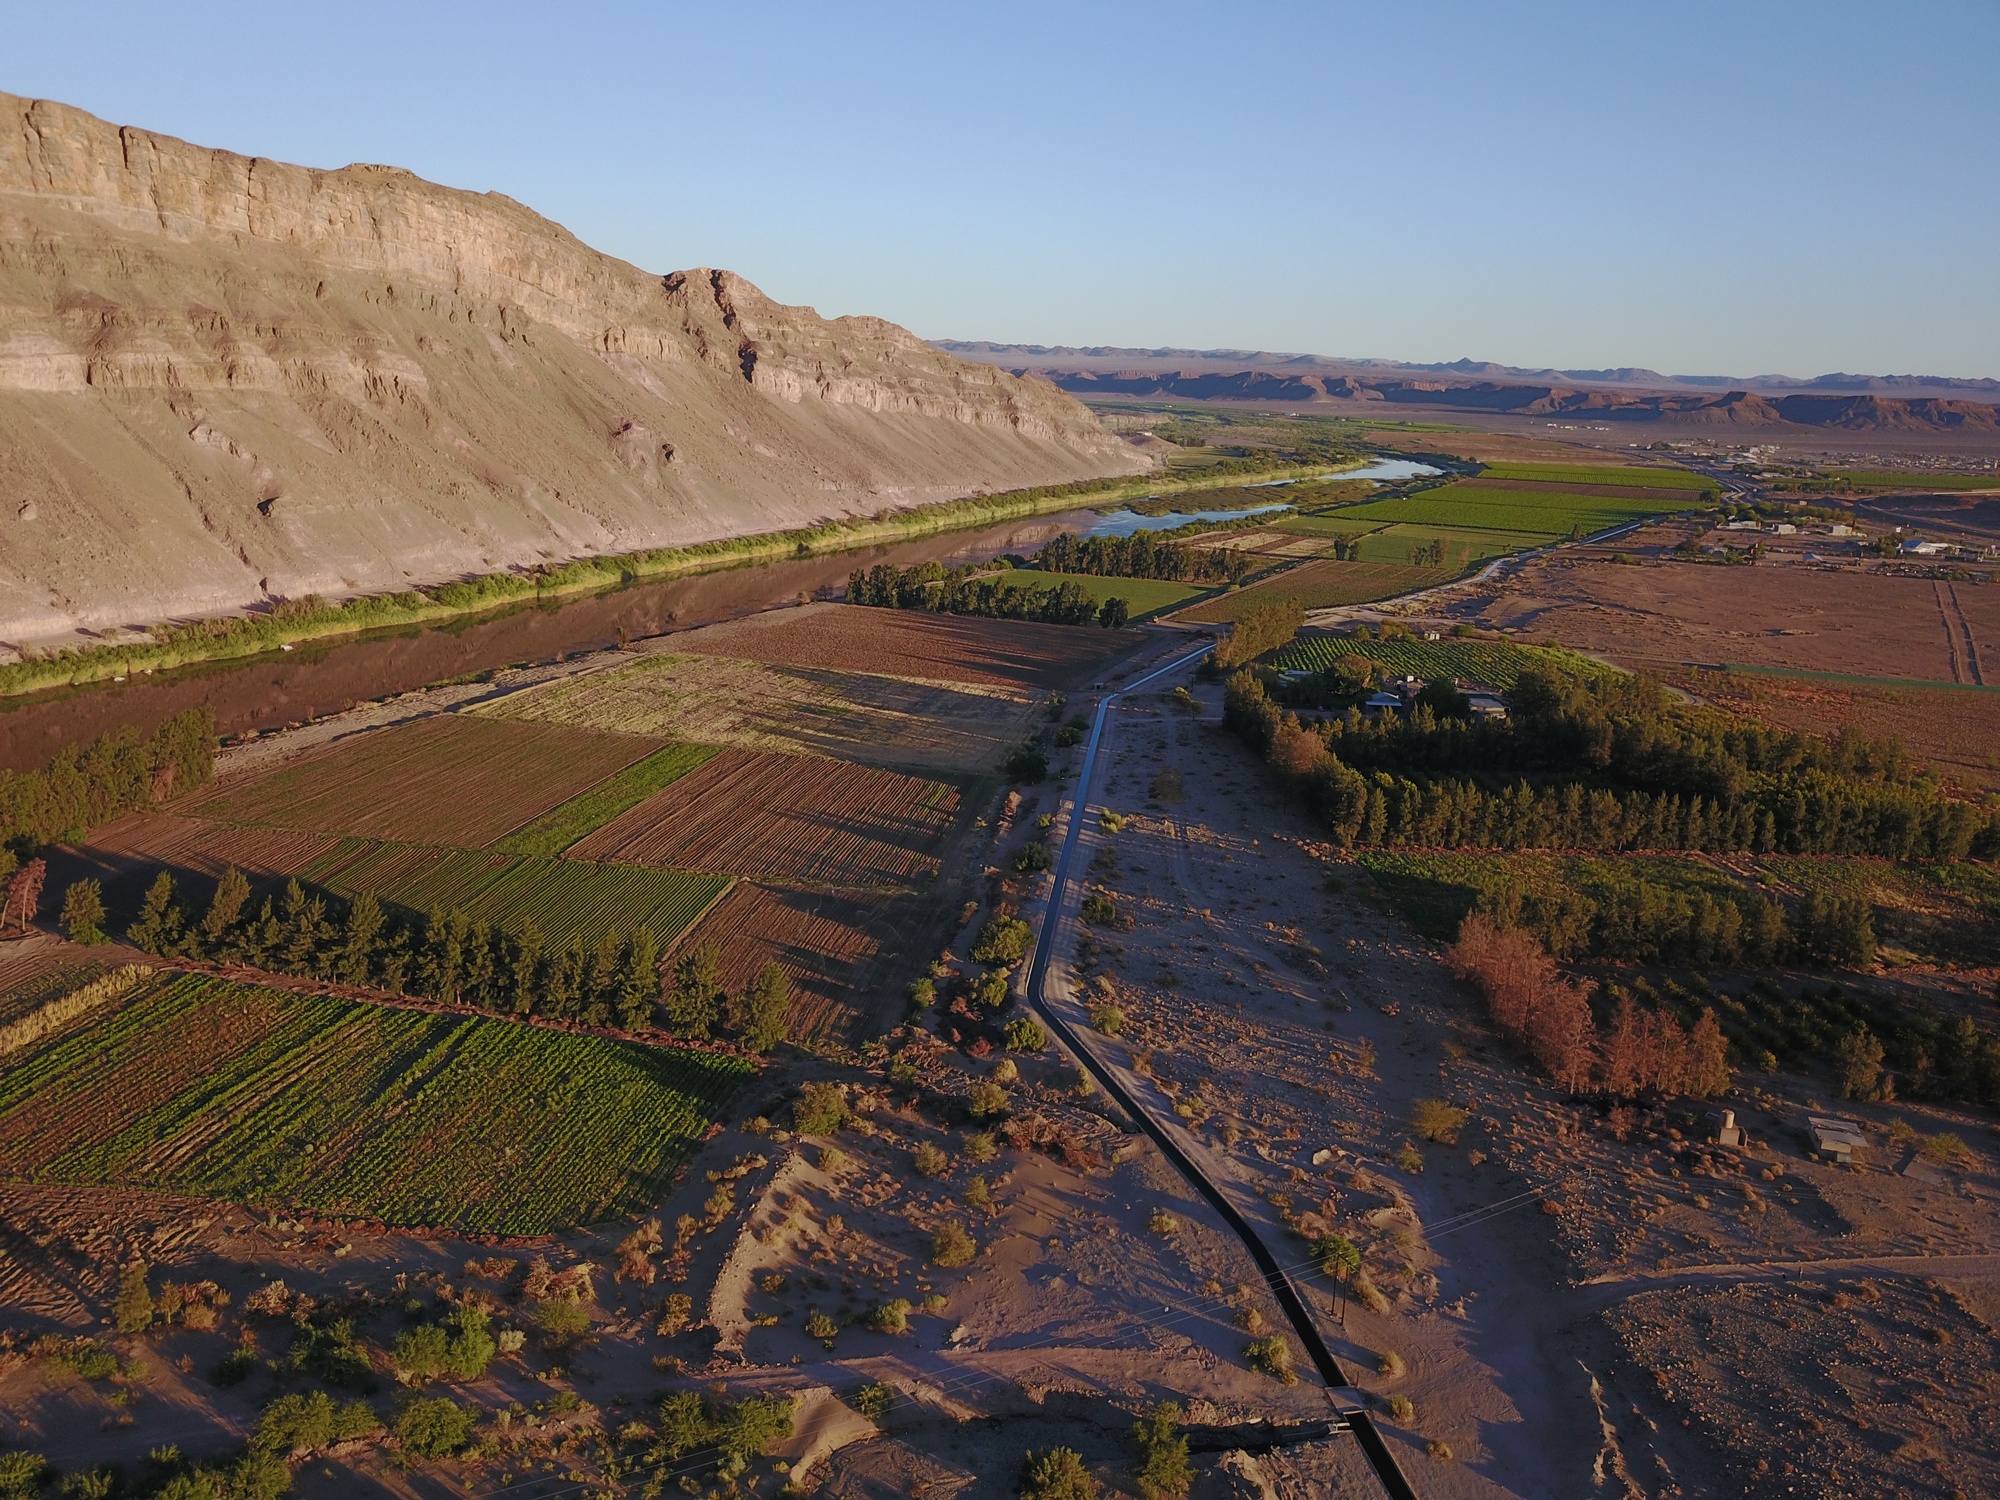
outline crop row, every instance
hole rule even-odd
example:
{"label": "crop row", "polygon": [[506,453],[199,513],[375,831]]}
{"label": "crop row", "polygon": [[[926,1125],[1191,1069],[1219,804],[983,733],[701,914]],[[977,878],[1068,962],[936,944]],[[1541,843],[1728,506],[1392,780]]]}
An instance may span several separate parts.
{"label": "crop row", "polygon": [[556,855],[701,765],[718,753],[715,747],[675,743],[657,751],[549,811],[509,835],[494,846],[502,852],[525,855]]}
{"label": "crop row", "polygon": [[186,975],[156,988],[103,1024],[56,1043],[9,1075],[0,1091],[0,1164],[25,1176],[61,1181],[122,1183],[466,1231],[532,1235],[648,1207],[749,1069],[742,1062],[708,1054],[655,1049],[491,1020],[368,1007]]}
{"label": "crop row", "polygon": [[1415,566],[1407,563],[1321,561],[1307,563],[1247,588],[1231,592],[1180,613],[1177,619],[1198,623],[1219,624],[1235,621],[1256,604],[1283,598],[1295,599],[1307,610],[1382,600],[1448,581],[1460,570],[1452,567]]}
{"label": "crop row", "polygon": [[1696,491],[1713,491],[1719,488],[1717,482],[1699,474],[1677,468],[1493,463],[1484,466],[1479,477],[1551,484],[1601,485]]}
{"label": "crop row", "polygon": [[551,941],[591,944],[608,935],[647,926],[663,943],[670,942],[701,916],[731,883],[729,876],[674,869],[654,869],[571,860],[513,856],[493,852],[350,840],[301,871],[305,878],[348,896],[371,891],[378,899],[418,911],[459,911],[485,922],[515,927],[530,921]]}
{"label": "crop row", "polygon": [[238,787],[224,788],[186,809],[208,819],[478,848],[504,836],[657,749],[658,740],[467,714],[442,714],[399,727],[360,735]]}
{"label": "crop row", "polygon": [[938,868],[937,850],[958,812],[959,790],[946,783],[832,759],[771,755],[731,749],[573,847],[574,857],[713,870],[791,882],[846,886],[904,885],[931,875]]}
{"label": "crop row", "polygon": [[1270,664],[1277,670],[1323,671],[1343,656],[1357,655],[1380,664],[1392,676],[1410,675],[1426,679],[1446,677],[1507,690],[1516,684],[1522,671],[1530,667],[1551,668],[1576,676],[1601,677],[1616,675],[1616,669],[1562,648],[1473,641],[1382,640],[1332,635],[1313,635],[1299,637],[1276,653]]}
{"label": "crop row", "polygon": [[1343,514],[1355,519],[1387,523],[1405,522],[1421,526],[1456,526],[1483,530],[1528,532],[1567,537],[1573,530],[1588,534],[1646,517],[1685,508],[1698,501],[1633,500],[1551,491],[1486,489],[1473,485],[1455,484],[1406,498],[1392,498],[1351,507]]}

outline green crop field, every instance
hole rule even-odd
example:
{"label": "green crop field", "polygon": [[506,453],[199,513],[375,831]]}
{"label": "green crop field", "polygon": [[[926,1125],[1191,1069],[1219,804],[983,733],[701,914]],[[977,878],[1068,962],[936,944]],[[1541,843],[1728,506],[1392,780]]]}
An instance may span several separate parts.
{"label": "green crop field", "polygon": [[242,985],[203,976],[176,976],[155,983],[106,1019],[54,1041],[0,1077],[0,1174],[42,1181],[119,1184],[452,1231],[532,1236],[649,1209],[752,1068],[740,1060],[695,1051],[658,1049],[498,1020],[369,1006]]}
{"label": "green crop field", "polygon": [[1270,529],[1285,534],[1313,537],[1332,537],[1360,535],[1380,529],[1385,524],[1379,521],[1353,519],[1347,509],[1337,509],[1324,513],[1289,517],[1275,523]]}
{"label": "green crop field", "polygon": [[1354,520],[1567,536],[1574,528],[1588,534],[1640,519],[1698,505],[1699,500],[1627,500],[1568,492],[1499,490],[1456,484],[1407,497],[1370,502],[1345,509],[1341,514]]}
{"label": "green crop field", "polygon": [[1180,612],[1175,619],[1185,622],[1211,624],[1231,623],[1253,605],[1277,598],[1295,598],[1307,609],[1329,608],[1395,597],[1453,579],[1460,570],[1449,566],[1441,568],[1417,567],[1404,563],[1371,563],[1322,560],[1310,562],[1245,588],[1231,591]]}
{"label": "green crop field", "polygon": [[1137,620],[1174,607],[1209,591],[1211,586],[1170,581],[1045,572],[1038,570],[1005,569],[998,576],[1005,584],[1043,590],[1065,583],[1078,584],[1089,597],[1100,604],[1113,596],[1127,600],[1133,620]]}
{"label": "green crop field", "polygon": [[713,874],[357,840],[347,840],[300,871],[303,878],[347,895],[369,890],[382,900],[416,910],[458,910],[486,922],[515,925],[531,920],[548,939],[592,944],[608,934],[646,926],[667,946],[704,914],[728,888],[731,877]]}
{"label": "green crop field", "polygon": [[1484,466],[1479,477],[1551,484],[1600,485],[1698,491],[1714,491],[1720,488],[1717,482],[1704,476],[1676,468],[1492,463]]}
{"label": "green crop field", "polygon": [[1575,676],[1604,677],[1617,675],[1616,669],[1562,648],[1516,645],[1511,643],[1453,640],[1438,641],[1358,639],[1346,636],[1318,634],[1301,636],[1278,651],[1268,663],[1276,670],[1322,671],[1342,656],[1357,655],[1379,663],[1391,676],[1412,675],[1422,678],[1445,677],[1485,684],[1504,691],[1514,686],[1523,670],[1532,666],[1555,669]]}
{"label": "green crop field", "polygon": [[1818,477],[1824,480],[1842,481],[1859,488],[1900,489],[1940,491],[2000,490],[2000,472],[1981,474],[1935,474],[1919,472],[1861,471],[1826,469],[1819,472]]}
{"label": "green crop field", "polygon": [[1556,536],[1531,532],[1414,525],[1399,522],[1367,534],[1359,540],[1359,562],[1409,562],[1412,547],[1428,546],[1434,541],[1442,543],[1447,565],[1461,569],[1495,556],[1501,556],[1557,540]]}
{"label": "green crop field", "polygon": [[556,855],[719,753],[716,747],[678,744],[661,749],[514,831],[493,847],[502,852],[524,855]]}

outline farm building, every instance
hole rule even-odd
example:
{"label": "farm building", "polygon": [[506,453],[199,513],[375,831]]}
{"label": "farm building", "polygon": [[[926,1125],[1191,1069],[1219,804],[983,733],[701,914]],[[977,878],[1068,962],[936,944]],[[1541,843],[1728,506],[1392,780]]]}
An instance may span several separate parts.
{"label": "farm building", "polygon": [[1812,1152],[1821,1159],[1842,1166],[1851,1165],[1854,1151],[1865,1149],[1867,1143],[1860,1122],[1838,1117],[1808,1116],[1808,1134]]}

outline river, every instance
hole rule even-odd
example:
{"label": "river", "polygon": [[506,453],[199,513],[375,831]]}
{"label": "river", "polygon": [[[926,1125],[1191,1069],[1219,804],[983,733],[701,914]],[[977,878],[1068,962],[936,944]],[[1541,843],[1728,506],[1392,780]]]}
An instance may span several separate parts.
{"label": "river", "polygon": [[517,664],[546,661],[758,612],[805,599],[838,597],[851,570],[884,562],[906,567],[932,558],[950,566],[1031,550],[1059,532],[1085,529],[1098,518],[1090,510],[1057,513],[810,558],[761,563],[626,587],[542,604],[522,604],[486,616],[301,645],[294,650],[0,700],[0,769],[37,770],[65,744],[82,744],[123,723],[149,734],[165,718],[191,707],[207,706],[224,736],[282,728],[412,689]]}

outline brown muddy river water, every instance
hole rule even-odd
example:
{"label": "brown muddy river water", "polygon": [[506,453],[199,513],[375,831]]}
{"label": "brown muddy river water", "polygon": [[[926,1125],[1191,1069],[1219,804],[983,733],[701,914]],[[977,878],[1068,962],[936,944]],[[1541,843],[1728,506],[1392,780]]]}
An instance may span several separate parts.
{"label": "brown muddy river water", "polygon": [[1091,511],[1066,512],[812,558],[778,561],[667,580],[444,624],[301,645],[293,651],[0,700],[0,769],[36,770],[65,744],[84,744],[121,723],[148,734],[164,719],[189,707],[208,706],[224,736],[281,728],[426,685],[512,665],[543,661],[742,616],[810,598],[838,598],[852,569],[888,562],[905,567],[933,558],[949,566],[1032,550],[1059,532],[1085,529],[1098,519]]}

